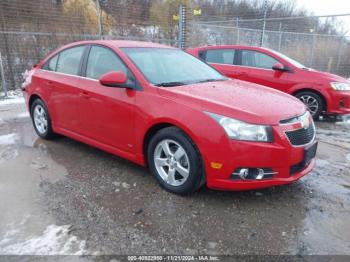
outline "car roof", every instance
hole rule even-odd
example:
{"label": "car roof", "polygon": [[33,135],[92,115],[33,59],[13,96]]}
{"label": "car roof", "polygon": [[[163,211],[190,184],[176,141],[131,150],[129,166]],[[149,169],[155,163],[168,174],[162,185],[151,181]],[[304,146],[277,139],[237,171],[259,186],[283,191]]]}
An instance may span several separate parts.
{"label": "car roof", "polygon": [[188,49],[197,50],[201,50],[206,49],[204,50],[213,49],[226,49],[230,48],[239,49],[258,50],[262,50],[271,51],[273,50],[267,48],[255,46],[239,45],[206,45],[208,46],[203,46],[191,48]]}
{"label": "car roof", "polygon": [[84,41],[81,41],[72,43],[71,45],[92,44],[99,44],[103,45],[112,46],[120,48],[127,47],[137,47],[146,48],[144,47],[151,48],[175,48],[173,47],[161,44],[143,41],[138,41],[120,40],[88,40]]}

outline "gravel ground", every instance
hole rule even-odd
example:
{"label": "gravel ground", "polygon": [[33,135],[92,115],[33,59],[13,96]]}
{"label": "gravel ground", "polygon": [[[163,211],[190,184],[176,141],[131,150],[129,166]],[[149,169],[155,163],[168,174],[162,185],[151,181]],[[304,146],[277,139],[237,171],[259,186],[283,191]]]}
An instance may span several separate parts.
{"label": "gravel ground", "polygon": [[263,255],[289,254],[293,255],[324,254],[337,254],[350,255],[350,123],[317,122],[319,146],[316,167],[311,174],[291,185],[250,192],[222,192],[203,189],[189,197],[180,197],[166,192],[159,187],[147,170],[122,159],[64,137],[51,141],[45,141],[36,137],[21,97],[10,102],[0,102],[0,254],[76,254],[93,255],[108,254],[241,254]]}

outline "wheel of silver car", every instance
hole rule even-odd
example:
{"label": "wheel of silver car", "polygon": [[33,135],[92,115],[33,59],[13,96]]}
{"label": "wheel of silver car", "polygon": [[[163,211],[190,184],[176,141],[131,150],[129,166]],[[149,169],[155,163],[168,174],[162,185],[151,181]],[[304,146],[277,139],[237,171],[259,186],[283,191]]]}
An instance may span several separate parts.
{"label": "wheel of silver car", "polygon": [[157,171],[159,175],[163,180],[163,181],[172,186],[179,186],[185,183],[190,173],[190,164],[188,156],[184,148],[178,143],[173,140],[169,139],[164,139],[158,143],[155,149],[154,154],[154,163]]}
{"label": "wheel of silver car", "polygon": [[45,110],[42,105],[38,104],[34,107],[33,117],[35,126],[38,132],[43,135],[47,132],[48,128],[48,121],[47,116]]}

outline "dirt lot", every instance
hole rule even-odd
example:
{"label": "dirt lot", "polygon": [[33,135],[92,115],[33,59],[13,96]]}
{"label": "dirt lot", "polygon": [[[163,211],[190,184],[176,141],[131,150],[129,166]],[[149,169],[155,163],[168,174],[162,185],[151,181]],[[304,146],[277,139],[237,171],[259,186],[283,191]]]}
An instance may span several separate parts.
{"label": "dirt lot", "polygon": [[145,169],[119,158],[64,137],[51,141],[40,140],[35,134],[21,99],[14,99],[11,104],[0,102],[0,254],[277,254],[350,254],[350,123],[317,122],[319,146],[316,167],[313,172],[295,184],[263,190],[246,192],[221,192],[203,189],[189,197],[180,197],[163,191]]}

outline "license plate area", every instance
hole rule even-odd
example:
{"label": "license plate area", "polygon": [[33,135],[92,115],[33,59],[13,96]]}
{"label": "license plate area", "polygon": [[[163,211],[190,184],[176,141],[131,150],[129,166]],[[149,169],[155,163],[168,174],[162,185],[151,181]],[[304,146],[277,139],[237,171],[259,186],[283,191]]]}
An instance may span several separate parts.
{"label": "license plate area", "polygon": [[305,167],[311,162],[313,158],[315,158],[317,150],[318,143],[316,141],[314,144],[304,149],[304,157],[303,164]]}

